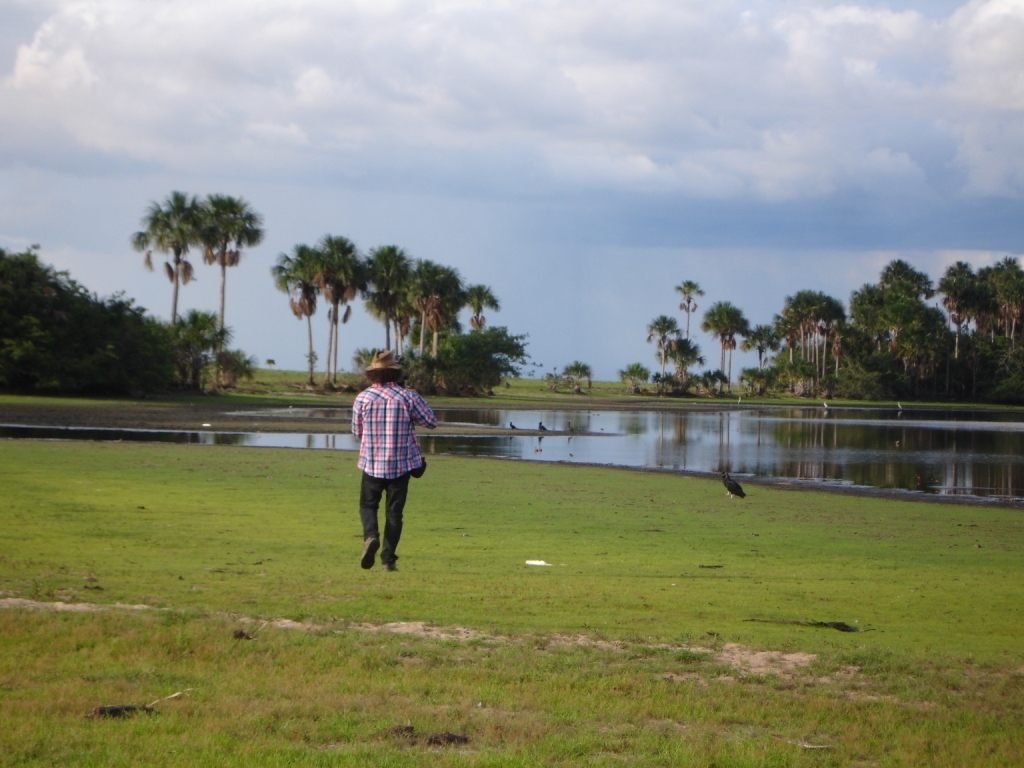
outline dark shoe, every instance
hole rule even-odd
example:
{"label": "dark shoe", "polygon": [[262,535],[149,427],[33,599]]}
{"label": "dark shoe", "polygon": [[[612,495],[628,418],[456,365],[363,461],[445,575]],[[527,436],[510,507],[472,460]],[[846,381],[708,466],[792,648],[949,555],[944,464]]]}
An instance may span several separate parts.
{"label": "dark shoe", "polygon": [[364,549],[360,564],[363,569],[371,569],[375,562],[375,557],[380,545],[379,538],[367,538],[364,542]]}
{"label": "dark shoe", "polygon": [[382,563],[382,570],[386,572],[396,572],[398,571],[396,563]]}

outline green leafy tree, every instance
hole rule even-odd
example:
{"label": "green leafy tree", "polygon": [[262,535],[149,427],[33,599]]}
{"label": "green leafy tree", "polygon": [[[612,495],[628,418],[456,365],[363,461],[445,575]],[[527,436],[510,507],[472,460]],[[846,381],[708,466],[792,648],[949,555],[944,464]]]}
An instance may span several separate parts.
{"label": "green leafy tree", "polygon": [[168,327],[149,316],[121,293],[101,300],[67,275],[39,262],[35,246],[22,253],[10,253],[0,248],[0,388],[13,391],[97,394],[130,394],[163,389],[172,385],[174,374],[171,340]]}
{"label": "green leafy tree", "polygon": [[229,387],[234,386],[238,380],[251,380],[255,375],[258,365],[257,357],[247,355],[243,350],[223,350],[217,354],[217,364],[220,372],[223,385]]}
{"label": "green leafy tree", "polygon": [[307,323],[308,351],[307,355],[308,367],[308,385],[314,385],[314,367],[317,358],[313,348],[311,316],[316,312],[318,292],[318,282],[321,274],[322,258],[318,250],[306,245],[301,244],[294,246],[292,255],[281,253],[271,271],[276,287],[289,296],[289,307],[297,319],[305,318]]}
{"label": "green leafy tree", "polygon": [[218,349],[231,341],[231,330],[218,328],[218,316],[211,312],[205,312],[193,309],[189,311],[181,321],[172,326],[173,341],[178,377],[183,386],[195,390],[201,389],[204,369],[215,360]]}
{"label": "green leafy tree", "polygon": [[526,358],[525,336],[512,335],[503,327],[481,329],[472,333],[450,333],[440,343],[435,357],[415,357],[407,363],[408,381],[421,392],[454,395],[472,395],[491,394],[494,387],[499,385],[504,378],[518,376]]}
{"label": "green leafy tree", "polygon": [[200,244],[201,208],[197,198],[174,190],[162,204],[152,201],[142,220],[143,229],[132,236],[131,241],[133,248],[140,252],[146,251],[145,262],[146,269],[152,270],[152,250],[170,254],[170,261],[164,263],[165,272],[172,285],[171,324],[177,322],[177,311],[179,284],[187,284],[193,278],[193,268],[187,257],[190,247]]}

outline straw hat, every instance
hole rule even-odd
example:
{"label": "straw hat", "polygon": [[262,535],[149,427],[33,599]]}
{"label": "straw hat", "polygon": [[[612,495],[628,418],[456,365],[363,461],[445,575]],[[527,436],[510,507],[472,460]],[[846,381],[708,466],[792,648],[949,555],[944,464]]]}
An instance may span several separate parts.
{"label": "straw hat", "polygon": [[401,370],[402,366],[395,360],[392,353],[389,349],[388,351],[378,352],[374,357],[371,363],[367,366],[366,371],[388,369]]}

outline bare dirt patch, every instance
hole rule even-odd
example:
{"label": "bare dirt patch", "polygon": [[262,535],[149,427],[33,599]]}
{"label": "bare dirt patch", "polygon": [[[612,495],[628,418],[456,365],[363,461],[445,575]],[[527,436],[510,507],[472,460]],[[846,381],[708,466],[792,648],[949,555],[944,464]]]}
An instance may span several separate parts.
{"label": "bare dirt patch", "polygon": [[785,653],[773,651],[754,651],[739,645],[726,643],[715,657],[715,661],[728,665],[746,674],[755,675],[775,674],[784,677],[791,677],[797,670],[810,666],[816,658],[816,654],[800,653]]}
{"label": "bare dirt patch", "polygon": [[[726,665],[745,675],[761,675],[772,674],[788,678],[814,662],[816,655],[807,653],[786,653],[774,651],[755,651],[737,644],[726,643],[717,653],[707,647],[658,645],[651,648],[709,654],[715,653],[713,660],[719,664]],[[420,637],[434,640],[467,642],[471,641],[512,642],[513,638],[489,634],[465,627],[436,627],[423,622],[392,622],[380,624],[368,623],[351,624],[347,628],[363,632],[383,632]],[[0,599],[0,608],[8,608],[65,612],[87,612],[107,610],[151,610],[152,606],[142,605],[47,602],[9,597]],[[552,644],[562,646],[585,646],[610,651],[627,651],[636,647],[625,642],[603,640],[577,635],[552,635],[546,639]],[[310,632],[326,632],[328,628],[319,624],[282,618],[263,621],[258,630],[246,639],[255,639],[256,634],[265,627]],[[244,616],[233,616],[232,619],[243,625],[255,625],[259,620]],[[665,679],[688,680],[699,676],[683,675],[668,675]]]}
{"label": "bare dirt patch", "polygon": [[63,612],[82,612],[99,611],[109,609],[136,610],[150,610],[152,606],[141,604],[136,605],[118,604],[103,605],[103,604],[51,602],[43,602],[19,598],[2,598],[0,602],[0,608],[20,608],[30,610],[39,610]]}
{"label": "bare dirt patch", "polygon": [[502,641],[506,638],[501,638],[464,627],[447,627],[443,628],[431,626],[423,622],[393,622],[382,624],[363,623],[350,625],[351,628],[367,632],[386,632],[424,637],[439,640],[455,640],[459,641],[482,640]]}

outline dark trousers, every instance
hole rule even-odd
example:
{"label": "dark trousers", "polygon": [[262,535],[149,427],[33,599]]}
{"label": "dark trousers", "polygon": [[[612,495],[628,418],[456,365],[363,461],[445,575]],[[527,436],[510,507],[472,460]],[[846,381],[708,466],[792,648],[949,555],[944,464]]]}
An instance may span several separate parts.
{"label": "dark trousers", "polygon": [[386,491],[384,536],[381,542],[381,560],[383,564],[394,563],[398,556],[394,553],[401,537],[403,522],[403,512],[406,501],[410,475],[406,474],[394,479],[383,479],[373,477],[363,472],[360,495],[360,515],[362,523],[364,540],[368,538],[380,538],[378,524],[378,512],[381,499]]}

